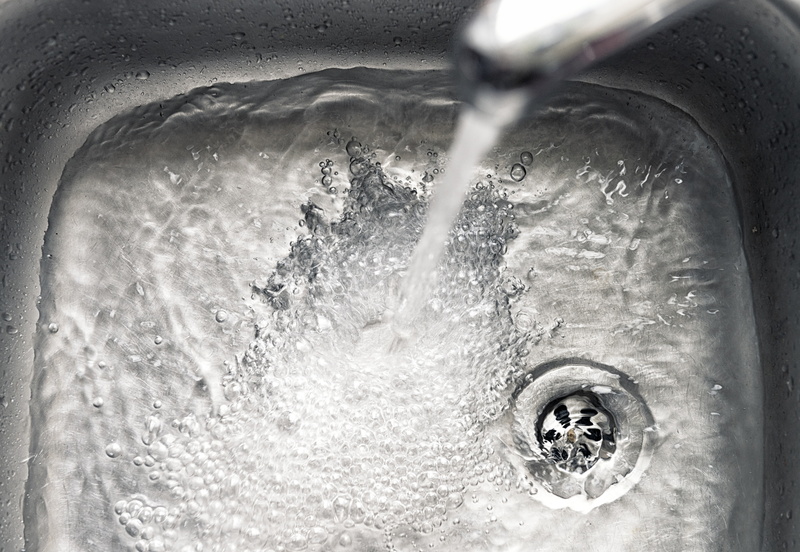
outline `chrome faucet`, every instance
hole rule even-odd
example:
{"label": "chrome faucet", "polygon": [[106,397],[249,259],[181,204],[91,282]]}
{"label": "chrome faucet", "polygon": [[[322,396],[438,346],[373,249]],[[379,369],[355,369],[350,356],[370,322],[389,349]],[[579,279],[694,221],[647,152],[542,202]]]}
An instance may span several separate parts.
{"label": "chrome faucet", "polygon": [[457,67],[464,89],[465,99],[480,111],[490,114],[499,124],[507,124],[519,117],[532,100],[542,96],[557,83],[598,61],[624,48],[660,27],[664,23],[689,11],[698,9],[714,0],[488,0],[463,30],[457,48]]}

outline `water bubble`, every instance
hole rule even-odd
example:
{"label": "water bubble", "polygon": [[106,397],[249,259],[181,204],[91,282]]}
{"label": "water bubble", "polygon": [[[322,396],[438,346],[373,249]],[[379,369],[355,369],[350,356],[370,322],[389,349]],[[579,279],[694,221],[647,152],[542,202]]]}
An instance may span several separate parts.
{"label": "water bubble", "polygon": [[117,515],[121,515],[122,513],[126,511],[127,503],[127,501],[123,500],[118,500],[114,505],[114,510]]}
{"label": "water bubble", "polygon": [[350,171],[353,176],[358,177],[363,176],[369,172],[370,168],[368,161],[367,161],[362,158],[356,158],[351,162],[350,167]]}
{"label": "water bubble", "polygon": [[359,158],[363,153],[363,148],[361,143],[354,139],[351,139],[346,145],[346,151],[349,156],[353,158]]}
{"label": "water bubble", "polygon": [[153,509],[153,521],[156,523],[163,523],[166,519],[168,514],[168,510],[164,506],[159,506]]}
{"label": "water bubble", "polygon": [[135,518],[128,521],[125,525],[125,529],[128,534],[133,537],[137,536],[141,533],[143,526],[142,522],[138,519]]}
{"label": "water bubble", "polygon": [[105,449],[106,455],[111,458],[118,458],[122,453],[122,448],[118,443],[114,442],[108,445]]}
{"label": "water bubble", "polygon": [[518,182],[522,181],[526,176],[527,172],[524,166],[520,163],[515,163],[512,167],[510,173],[511,178],[515,181]]}
{"label": "water bubble", "polygon": [[520,161],[523,165],[528,166],[532,165],[533,160],[533,156],[531,152],[527,151],[520,153]]}
{"label": "water bubble", "polygon": [[162,461],[166,459],[168,455],[168,448],[162,441],[158,441],[153,443],[147,447],[148,454],[156,461]]}
{"label": "water bubble", "polygon": [[286,549],[293,551],[298,551],[306,549],[308,545],[308,539],[306,535],[302,532],[297,531],[291,534],[286,541]]}
{"label": "water bubble", "polygon": [[451,492],[447,497],[447,509],[453,509],[457,508],[463,504],[463,497],[461,493],[457,492]]}
{"label": "water bubble", "polygon": [[139,513],[137,517],[144,523],[148,523],[152,520],[153,516],[153,508],[148,506],[144,506]]}
{"label": "water bubble", "polygon": [[327,530],[323,527],[319,526],[315,526],[310,529],[308,535],[308,541],[313,544],[322,544],[327,540],[328,536]]}
{"label": "water bubble", "polygon": [[291,431],[296,428],[300,421],[300,417],[296,412],[286,411],[281,413],[277,420],[277,426],[286,431]]}

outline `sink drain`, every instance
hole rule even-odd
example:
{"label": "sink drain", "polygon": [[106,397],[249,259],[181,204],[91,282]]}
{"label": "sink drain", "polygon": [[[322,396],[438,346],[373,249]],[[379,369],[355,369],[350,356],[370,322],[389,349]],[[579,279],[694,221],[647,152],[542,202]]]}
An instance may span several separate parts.
{"label": "sink drain", "polygon": [[655,443],[652,416],[630,378],[612,367],[584,360],[571,359],[541,365],[529,373],[514,395],[506,426],[510,433],[506,440],[510,459],[516,466],[521,482],[535,499],[552,508],[566,508],[586,512],[617,499],[636,485],[648,466]]}
{"label": "sink drain", "polygon": [[575,473],[583,473],[594,466],[599,459],[609,459],[616,449],[615,432],[615,423],[612,415],[604,409],[598,398],[589,393],[583,392],[554,400],[540,416],[536,434],[540,447],[549,459],[562,470]]}

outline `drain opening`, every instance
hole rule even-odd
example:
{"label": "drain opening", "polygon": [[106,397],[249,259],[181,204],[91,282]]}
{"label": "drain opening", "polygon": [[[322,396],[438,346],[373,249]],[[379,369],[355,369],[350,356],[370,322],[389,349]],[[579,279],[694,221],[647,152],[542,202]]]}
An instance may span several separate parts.
{"label": "drain opening", "polygon": [[537,423],[536,434],[539,445],[544,454],[559,468],[567,472],[582,474],[591,468],[601,459],[609,459],[616,449],[615,430],[615,422],[612,414],[606,411],[597,397],[590,393],[581,392],[554,400],[546,406]]}
{"label": "drain opening", "polygon": [[655,426],[650,412],[633,381],[625,374],[611,367],[580,359],[568,359],[539,366],[530,372],[512,397],[512,403],[500,430],[507,457],[517,471],[520,486],[527,487],[532,497],[552,508],[566,508],[586,512],[621,497],[638,483],[648,466],[656,443]]}

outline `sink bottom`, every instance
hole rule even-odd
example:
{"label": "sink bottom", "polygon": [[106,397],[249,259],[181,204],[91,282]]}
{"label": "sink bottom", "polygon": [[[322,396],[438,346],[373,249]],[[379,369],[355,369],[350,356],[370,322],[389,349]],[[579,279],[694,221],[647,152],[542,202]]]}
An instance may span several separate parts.
{"label": "sink bottom", "polygon": [[[45,243],[32,408],[32,451],[26,535],[36,550],[292,550],[375,549],[528,550],[534,541],[538,550],[754,550],[758,546],[762,459],[761,388],[749,282],[734,196],[723,155],[689,117],[655,98],[573,82],[534,116],[512,128],[483,164],[449,241],[435,294],[416,319],[417,336],[402,351],[390,353],[385,317],[425,218],[428,197],[450,160],[445,158],[458,110],[447,75],[436,72],[398,72],[360,69],[317,73],[284,81],[214,86],[123,114],[100,126],[67,165],[54,201]],[[652,459],[632,490],[587,513],[549,507],[530,495],[544,492],[516,459],[525,453],[507,438],[511,400],[540,363],[577,357],[616,367],[651,411]]]}

